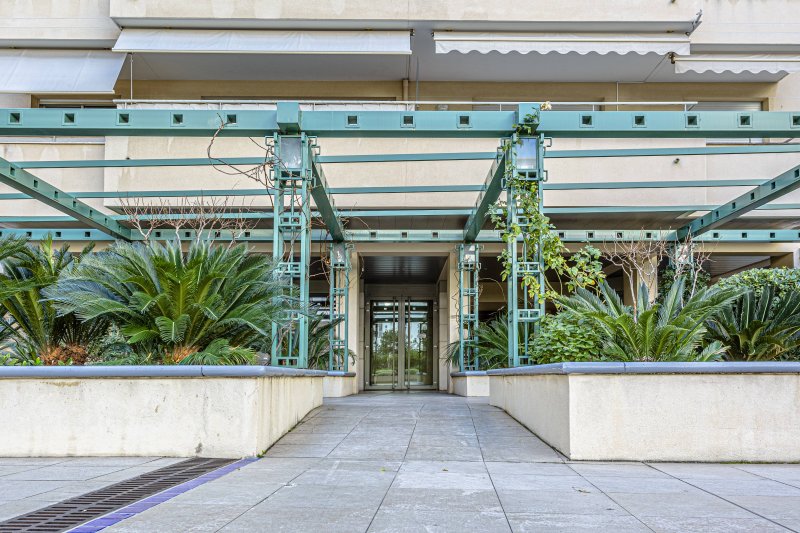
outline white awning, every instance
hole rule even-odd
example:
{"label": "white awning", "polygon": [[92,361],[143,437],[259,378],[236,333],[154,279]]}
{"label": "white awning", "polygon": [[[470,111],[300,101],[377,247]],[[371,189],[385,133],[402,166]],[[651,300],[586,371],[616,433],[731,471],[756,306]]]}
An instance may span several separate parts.
{"label": "white awning", "polygon": [[512,52],[525,54],[534,52],[540,54],[556,53],[561,54],[573,53],[584,54],[592,53],[603,54],[626,54],[633,53],[642,55],[652,53],[662,55],[670,53],[689,54],[689,37],[682,34],[652,33],[523,33],[514,32],[494,33],[464,32],[434,32],[437,53],[459,52],[463,53],[478,52],[484,54],[495,52],[506,54]]}
{"label": "white awning", "polygon": [[284,30],[217,30],[195,29],[123,29],[113,50],[118,52],[163,53],[267,54],[380,54],[384,55],[411,54],[410,31],[306,31]]}
{"label": "white awning", "polygon": [[675,72],[679,74],[691,72],[698,73],[711,72],[720,74],[726,72],[730,72],[735,74],[748,73],[757,74],[763,72],[772,74],[800,72],[800,55],[780,54],[695,54],[687,56],[674,58]]}
{"label": "white awning", "polygon": [[0,71],[3,75],[0,79],[0,93],[64,94],[69,93],[92,94],[113,94],[114,86],[122,68],[126,55],[108,51],[92,50],[60,50],[8,49],[0,51]]}

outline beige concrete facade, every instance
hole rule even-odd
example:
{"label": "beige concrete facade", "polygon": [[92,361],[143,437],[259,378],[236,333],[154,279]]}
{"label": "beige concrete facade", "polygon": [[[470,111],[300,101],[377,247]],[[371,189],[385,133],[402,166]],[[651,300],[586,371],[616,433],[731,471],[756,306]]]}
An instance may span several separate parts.
{"label": "beige concrete facade", "polygon": [[[411,30],[411,56],[354,58],[327,54],[321,60],[300,55],[289,58],[260,54],[137,53],[126,59],[110,94],[4,92],[0,86],[0,107],[105,106],[236,109],[259,108],[253,100],[343,100],[355,107],[378,101],[425,110],[479,110],[492,108],[492,102],[589,102],[599,112],[618,109],[681,110],[697,103],[735,106],[747,103],[772,111],[800,111],[800,73],[766,72],[675,74],[669,54],[638,68],[639,54],[436,54],[431,32],[667,33],[678,36],[690,32],[691,54],[777,54],[782,57],[800,53],[800,3],[792,0],[634,0],[612,1],[565,0],[560,2],[477,0],[397,1],[115,0],[0,0],[0,52],[12,54],[20,50],[111,50],[125,29],[299,30]],[[617,211],[551,215],[559,229],[673,229],[747,191],[749,187],[713,186],[715,181],[736,179],[767,180],[798,164],[797,152],[760,154],[548,159],[549,184],[653,183],[694,182],[710,186],[553,190],[545,192],[545,208],[613,208]],[[364,389],[369,346],[366,257],[447,257],[441,271],[433,272],[430,298],[436,308],[434,350],[440,390],[448,389],[449,370],[444,349],[458,338],[455,243],[404,243],[358,243],[353,250],[350,288],[350,335],[358,387]],[[0,137],[0,156],[11,161],[175,158],[203,158],[209,154],[210,139],[173,137],[21,138]],[[247,177],[206,167],[174,167],[36,170],[35,174],[68,192],[111,193],[138,191],[231,190],[261,188]],[[331,187],[450,185],[481,186],[491,163],[470,161],[325,164],[325,172]],[[501,139],[350,138],[320,138],[322,155],[385,154],[494,151]],[[471,209],[477,192],[336,194],[336,205],[343,209]],[[755,265],[797,266],[799,243],[718,243],[705,248],[718,259],[714,278]],[[700,147],[730,144],[730,139],[556,139],[551,150]],[[50,227],[65,223],[61,213],[32,200],[1,200],[0,227]],[[800,229],[800,192],[792,192],[775,202],[787,208],[755,210],[738,219],[742,228]],[[354,219],[349,222],[370,229],[459,229],[467,216],[439,217],[415,216]],[[210,153],[217,157],[262,156],[263,139],[217,138]],[[482,283],[482,311],[497,311],[506,301],[503,285],[490,280]],[[227,202],[255,211],[270,209],[268,196],[231,197]],[[86,199],[87,204],[108,214],[120,214],[122,201],[117,198]],[[486,245],[483,257],[494,259],[501,246]],[[312,281],[312,293],[326,293],[324,280]],[[791,139],[751,139],[752,143],[780,143]],[[254,243],[255,251],[270,252],[270,243]],[[615,102],[644,102],[650,105],[621,106]],[[326,252],[314,245],[314,259]],[[181,199],[162,200],[177,208]],[[15,190],[1,185],[0,194]]]}
{"label": "beige concrete facade", "polygon": [[490,376],[491,404],[500,407],[544,440],[573,460],[732,462],[795,462],[800,460],[797,430],[800,426],[800,377],[796,374],[627,374],[498,375]]}
{"label": "beige concrete facade", "polygon": [[237,458],[259,455],[296,425],[308,412],[322,404],[324,377],[317,376],[218,378],[201,377],[191,378],[0,378],[0,419],[6,435],[15,435],[0,442],[0,455],[9,457],[122,456],[191,456]]}

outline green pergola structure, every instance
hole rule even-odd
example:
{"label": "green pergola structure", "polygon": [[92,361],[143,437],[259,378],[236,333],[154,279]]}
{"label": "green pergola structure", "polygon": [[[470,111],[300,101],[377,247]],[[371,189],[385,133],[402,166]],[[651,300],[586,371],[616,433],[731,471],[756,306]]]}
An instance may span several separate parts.
{"label": "green pergola structure", "polygon": [[[220,164],[220,159],[197,158],[0,162],[0,181],[18,191],[0,195],[0,200],[35,198],[64,213],[57,217],[0,217],[0,224],[37,223],[34,229],[0,229],[0,235],[19,234],[34,240],[50,235],[57,240],[73,241],[134,240],[139,238],[126,223],[127,216],[101,213],[82,201],[91,198],[226,196],[271,196],[273,212],[241,213],[230,216],[272,220],[272,229],[253,229],[235,237],[244,242],[272,242],[274,259],[279,263],[278,275],[291,279],[297,299],[308,304],[311,242],[329,242],[330,319],[338,324],[331,330],[329,370],[347,370],[350,249],[356,242],[452,242],[458,253],[459,358],[462,370],[479,368],[480,355],[474,332],[478,324],[480,255],[481,243],[501,243],[499,231],[485,228],[486,220],[505,192],[506,223],[524,227],[529,222],[517,212],[514,186],[535,180],[543,213],[602,213],[669,210],[709,211],[676,231],[654,228],[641,231],[617,230],[558,230],[563,242],[602,242],[615,239],[679,239],[691,233],[694,242],[800,242],[800,231],[788,229],[719,229],[752,209],[800,209],[800,205],[770,203],[800,186],[800,167],[795,167],[770,180],[750,179],[580,183],[546,183],[546,160],[551,158],[672,156],[714,154],[800,153],[799,144],[779,144],[667,148],[580,150],[544,150],[546,138],[795,138],[800,132],[800,112],[542,111],[537,104],[520,104],[518,111],[303,111],[297,102],[279,102],[275,110],[230,111],[155,109],[0,109],[0,136],[117,136],[256,137],[272,140],[271,185],[263,189],[99,192],[94,191],[66,193],[34,175],[37,168],[192,167]],[[451,161],[484,160],[492,163],[484,185],[453,185],[328,187],[323,169],[325,164],[407,161]],[[723,205],[550,208],[542,204],[544,190],[631,189],[708,187],[754,187],[751,191]],[[315,140],[324,137],[457,138],[499,138],[497,152],[320,155]],[[507,242],[512,271],[507,280],[510,365],[527,364],[527,345],[518,345],[516,331],[534,329],[544,310],[541,300],[520,289],[520,277],[534,274],[544,285],[544,267],[538,249],[526,250],[524,242]],[[439,209],[337,210],[333,196],[351,194],[460,192],[477,191],[478,198],[472,209]],[[348,230],[341,220],[346,217],[415,217],[458,215],[469,217],[463,230]],[[308,315],[296,313],[287,337],[273,345],[272,364],[302,367],[308,366]],[[263,165],[264,157],[221,158],[229,165]],[[232,232],[218,231],[216,239],[234,238]],[[312,227],[319,220],[324,229]],[[74,228],[76,220],[86,227]]]}

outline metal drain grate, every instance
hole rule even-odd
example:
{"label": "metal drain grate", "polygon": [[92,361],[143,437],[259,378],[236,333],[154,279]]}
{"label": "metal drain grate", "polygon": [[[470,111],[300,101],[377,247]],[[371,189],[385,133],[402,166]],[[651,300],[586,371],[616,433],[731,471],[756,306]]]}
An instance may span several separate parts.
{"label": "metal drain grate", "polygon": [[232,463],[231,459],[212,459],[196,458],[180,462],[127,480],[96,491],[63,501],[0,523],[0,533],[33,532],[58,532],[65,531],[113,511]]}

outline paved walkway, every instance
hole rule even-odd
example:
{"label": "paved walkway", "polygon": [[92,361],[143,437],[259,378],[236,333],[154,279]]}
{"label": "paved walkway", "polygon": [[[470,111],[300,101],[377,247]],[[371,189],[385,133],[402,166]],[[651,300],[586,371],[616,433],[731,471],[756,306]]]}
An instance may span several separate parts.
{"label": "paved walkway", "polygon": [[184,460],[179,458],[135,457],[94,457],[90,458],[0,458],[0,522],[77,496],[108,486]]}
{"label": "paved walkway", "polygon": [[[760,532],[800,530],[800,465],[645,464],[641,463],[570,463],[501,411],[482,401],[432,393],[392,394],[366,394],[328,401],[273,447],[266,457],[104,530],[120,532],[226,532],[280,531],[326,533],[331,532],[458,532],[559,531]],[[7,493],[9,474],[0,477],[1,497]],[[123,469],[104,475],[125,475]]]}

